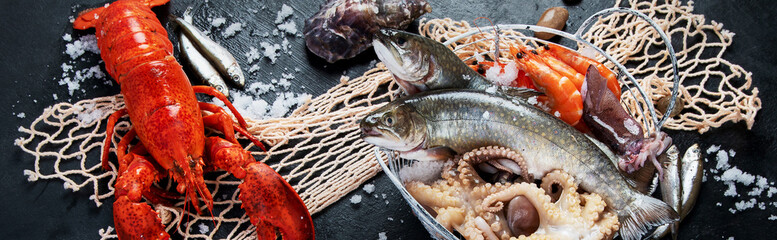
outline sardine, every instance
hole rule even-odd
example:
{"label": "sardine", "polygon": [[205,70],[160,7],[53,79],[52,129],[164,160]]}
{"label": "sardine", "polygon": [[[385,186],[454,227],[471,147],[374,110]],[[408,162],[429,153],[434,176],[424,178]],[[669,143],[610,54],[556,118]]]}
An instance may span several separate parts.
{"label": "sardine", "polygon": [[621,226],[619,233],[624,239],[640,239],[650,228],[677,220],[679,215],[668,205],[662,201],[640,193],[631,187],[603,152],[583,134],[555,117],[521,101],[472,90],[441,90],[421,93],[397,99],[367,115],[360,124],[363,140],[377,146],[398,151],[401,157],[421,160],[446,159],[452,154],[461,153],[484,146],[503,146],[518,151],[527,160],[528,170],[534,177],[540,177],[555,169],[561,169],[569,173],[584,190],[601,195],[607,204],[617,213]]}
{"label": "sardine", "polygon": [[[701,186],[703,174],[703,163],[701,153],[697,143],[687,149],[682,159],[678,160],[677,157],[678,152],[674,146],[667,151],[667,155],[669,155],[669,161],[678,161],[679,167],[677,174],[673,174],[673,167],[671,163],[666,169],[664,180],[661,184],[664,201],[673,206],[680,216],[680,221],[674,223],[662,225],[657,228],[652,236],[655,239],[660,239],[671,232],[673,240],[677,238],[677,230],[680,222],[689,214],[695,203]],[[676,175],[676,177],[668,177],[667,174]]]}
{"label": "sardine", "polygon": [[229,96],[229,91],[224,81],[220,76],[217,70],[197,51],[187,36],[181,33],[179,36],[179,43],[182,56],[199,77],[203,82],[213,87],[226,96]]}
{"label": "sardine", "polygon": [[404,92],[410,95],[420,92],[439,89],[478,89],[483,90],[493,86],[489,81],[468,66],[452,51],[441,43],[419,35],[399,30],[389,29],[380,29],[373,40],[373,46],[378,57],[386,66]]}
{"label": "sardine", "polygon": [[[663,155],[659,156],[660,161],[663,165],[664,171],[660,183],[659,182],[663,201],[673,208],[676,212],[680,213],[682,208],[681,191],[682,192],[680,168],[679,152],[676,146],[672,145]],[[676,239],[679,222],[680,221],[660,226],[654,233],[653,237],[658,239],[664,237],[667,233],[672,233],[672,238]],[[682,219],[682,214],[679,218]]]}
{"label": "sardine", "polygon": [[703,163],[701,151],[697,143],[687,149],[681,161],[681,169],[680,174],[682,189],[681,199],[682,203],[682,210],[679,212],[682,219],[689,214],[696,201],[702,184],[703,172]]}
{"label": "sardine", "polygon": [[245,85],[245,78],[241,69],[237,61],[228,50],[212,40],[190,23],[179,17],[173,17],[172,20],[181,28],[181,32],[188,37],[196,48],[220,73],[237,86],[242,87]]}

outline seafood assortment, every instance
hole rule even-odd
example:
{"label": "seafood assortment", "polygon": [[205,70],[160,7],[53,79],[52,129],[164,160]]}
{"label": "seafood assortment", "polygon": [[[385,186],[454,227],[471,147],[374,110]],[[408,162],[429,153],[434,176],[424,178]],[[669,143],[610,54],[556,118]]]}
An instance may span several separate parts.
{"label": "seafood assortment", "polygon": [[652,227],[676,221],[679,214],[662,201],[643,194],[632,188],[617,168],[600,148],[584,135],[566,123],[524,102],[475,90],[438,90],[425,92],[395,100],[369,114],[361,123],[363,140],[369,143],[399,152],[402,158],[421,160],[442,160],[483,146],[502,146],[518,152],[526,161],[528,173],[534,176],[542,176],[554,170],[562,170],[572,176],[583,190],[600,195],[609,208],[615,212],[620,224],[619,235],[625,239],[639,239]]}
{"label": "seafood assortment", "polygon": [[[467,239],[506,239],[522,236],[527,239],[602,239],[613,236],[619,227],[618,217],[606,207],[604,200],[598,194],[578,193],[578,184],[570,175],[558,170],[547,173],[542,179],[541,186],[525,182],[497,182],[493,184],[481,178],[474,167],[487,161],[497,161],[501,159],[509,159],[525,166],[526,162],[519,154],[509,149],[498,147],[477,148],[454,158],[453,163],[441,171],[441,179],[429,184],[417,181],[412,181],[405,183],[407,189],[421,204],[430,208],[436,213],[436,220],[448,229],[455,229]],[[560,188],[555,197],[550,195],[554,183]]]}
{"label": "seafood assortment", "polygon": [[[164,228],[158,215],[142,198],[159,205],[175,195],[158,189],[152,184],[167,176],[179,184],[174,188],[201,214],[200,198],[207,208],[212,211],[213,199],[203,179],[203,172],[224,169],[243,181],[239,187],[242,206],[256,227],[260,239],[275,239],[277,230],[287,239],[314,239],[312,220],[305,205],[295,191],[282,177],[266,164],[258,161],[236,141],[235,131],[248,138],[257,146],[263,148],[262,143],[245,130],[246,122],[224,96],[211,87],[203,86],[192,87],[181,67],[172,55],[173,47],[164,28],[150,8],[164,4],[169,0],[120,0],[81,14],[72,24],[75,29],[95,28],[99,47],[108,72],[120,86],[126,107],[112,114],[108,122],[106,139],[103,150],[103,168],[109,169],[108,154],[114,126],[121,117],[128,115],[133,126],[116,147],[119,165],[115,188],[114,221],[119,239],[132,239],[143,238],[166,239],[170,237]],[[224,109],[212,104],[197,101],[195,93],[204,93],[218,98],[227,105],[239,123],[234,123]],[[225,137],[205,136],[205,126],[223,132]],[[140,142],[130,147],[130,142],[137,137]],[[213,113],[203,117],[203,110]]]}
{"label": "seafood assortment", "polygon": [[420,16],[431,11],[431,5],[424,0],[328,0],[316,14],[306,20],[303,31],[308,49],[315,54],[331,63],[341,59],[351,58],[360,53],[371,46],[373,35],[381,28],[388,28],[403,29]]}

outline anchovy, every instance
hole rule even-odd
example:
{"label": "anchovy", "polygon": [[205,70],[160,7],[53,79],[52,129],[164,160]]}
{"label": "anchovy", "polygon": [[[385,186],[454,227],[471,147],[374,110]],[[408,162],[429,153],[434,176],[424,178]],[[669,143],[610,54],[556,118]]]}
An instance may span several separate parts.
{"label": "anchovy", "polygon": [[681,199],[682,203],[682,210],[679,212],[682,219],[683,218],[688,215],[696,202],[702,184],[703,172],[703,164],[701,151],[697,143],[687,149],[681,161],[681,169],[680,174],[682,189]]}
{"label": "anchovy", "polygon": [[[688,215],[696,202],[702,181],[703,173],[703,163],[701,153],[697,143],[687,149],[682,159],[677,159],[678,155],[676,147],[672,146],[667,152],[670,163],[666,169],[663,181],[661,184],[663,200],[673,206],[678,213],[681,221]],[[655,239],[660,239],[671,232],[673,240],[677,238],[677,229],[679,226],[679,221],[674,223],[660,226],[654,232],[652,236]],[[676,177],[668,177],[667,174],[673,175]],[[673,173],[676,168],[677,174]],[[676,162],[671,165],[671,161]]]}
{"label": "anchovy", "polygon": [[360,124],[363,140],[374,145],[398,151],[402,157],[421,160],[444,159],[455,153],[461,153],[484,146],[501,146],[510,148],[522,154],[527,161],[529,173],[538,178],[555,169],[561,169],[571,174],[583,189],[601,195],[609,206],[617,213],[621,224],[620,235],[625,239],[639,239],[652,227],[678,220],[678,214],[664,202],[641,193],[632,188],[603,152],[583,134],[555,117],[521,101],[472,90],[441,90],[426,92],[397,99],[366,116]]}
{"label": "anchovy", "polygon": [[399,30],[389,29],[381,29],[374,37],[373,46],[378,57],[386,66],[402,89],[409,95],[424,91],[440,89],[477,89],[484,90],[494,85],[467,65],[452,51],[441,43],[419,35]]}
{"label": "anchovy", "polygon": [[[659,156],[660,161],[663,165],[664,172],[661,178],[660,185],[662,200],[672,207],[676,212],[680,213],[682,208],[681,191],[682,192],[680,167],[679,152],[676,146],[672,145],[663,155]],[[676,240],[679,221],[672,223],[663,225],[656,229],[652,237],[659,239],[672,232],[672,238]]]}
{"label": "anchovy", "polygon": [[219,72],[237,86],[242,87],[245,85],[245,78],[241,69],[237,61],[228,50],[212,40],[190,23],[179,17],[173,17],[172,20],[181,28],[181,32],[189,38],[199,52],[203,54]]}
{"label": "anchovy", "polygon": [[189,39],[182,32],[179,36],[179,42],[182,56],[203,82],[213,87],[226,96],[230,95],[228,89],[224,81],[220,76],[217,70],[210,64],[206,58],[199,53]]}

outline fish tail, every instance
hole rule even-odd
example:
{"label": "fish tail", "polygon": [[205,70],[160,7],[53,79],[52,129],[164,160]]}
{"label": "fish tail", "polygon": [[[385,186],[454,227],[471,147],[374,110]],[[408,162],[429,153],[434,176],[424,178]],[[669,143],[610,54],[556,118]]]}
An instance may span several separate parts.
{"label": "fish tail", "polygon": [[635,200],[624,209],[619,212],[619,219],[621,224],[619,233],[624,240],[638,240],[653,227],[676,221],[680,218],[677,212],[664,202],[658,199],[642,194],[638,194]]}

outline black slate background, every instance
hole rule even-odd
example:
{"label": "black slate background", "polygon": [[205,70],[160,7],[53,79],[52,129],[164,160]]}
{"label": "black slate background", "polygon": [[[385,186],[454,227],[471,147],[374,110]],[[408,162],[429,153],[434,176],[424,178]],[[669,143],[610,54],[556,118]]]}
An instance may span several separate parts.
{"label": "black slate background", "polygon": [[[62,74],[61,64],[70,59],[64,53],[66,43],[61,37],[68,32],[76,39],[90,31],[73,31],[67,18],[86,8],[102,5],[102,0],[73,1],[3,0],[0,4],[0,81],[4,90],[0,97],[0,155],[0,235],[5,239],[96,239],[98,229],[112,225],[111,203],[98,208],[88,199],[89,193],[64,190],[60,180],[28,182],[22,171],[33,167],[33,158],[13,145],[13,140],[22,136],[16,129],[20,126],[27,127],[44,108],[60,101],[75,102],[79,100],[118,93],[118,87],[106,85],[104,79],[86,81],[80,85],[87,91],[68,95],[67,88],[56,83]],[[698,141],[704,150],[714,144],[737,152],[731,163],[746,172],[766,177],[771,181],[777,179],[775,139],[775,73],[777,50],[773,14],[777,8],[777,1],[696,1],[694,11],[705,15],[707,20],[724,23],[724,28],[736,33],[733,44],[722,57],[753,73],[754,86],[758,88],[764,105],[751,131],[742,123],[727,124],[703,135],[689,132],[670,132],[682,150]],[[377,239],[379,232],[385,232],[388,239],[427,239],[428,235],[383,173],[366,182],[376,185],[375,193],[368,195],[360,188],[313,217],[318,239]],[[732,214],[726,210],[736,202],[750,199],[722,197],[727,186],[715,181],[708,181],[703,185],[700,199],[695,208],[681,226],[680,239],[762,239],[774,232],[777,221],[766,220],[771,215],[777,215],[774,205],[766,210],[752,209]],[[243,31],[231,38],[214,38],[232,51],[241,63],[246,61],[244,54],[250,46],[258,47],[260,41],[280,43],[280,39],[267,40],[250,34],[253,30],[258,33],[273,30],[276,13],[284,2],[296,10],[292,17],[301,32],[304,19],[316,12],[323,1],[301,0],[281,1],[213,0],[201,6],[194,23],[202,28],[211,28],[205,19],[210,16],[227,18],[227,23],[240,22],[244,24]],[[585,0],[569,5],[560,0],[497,1],[493,0],[431,0],[434,12],[425,16],[430,18],[447,17],[457,20],[472,20],[478,17],[488,17],[497,23],[534,23],[545,8],[566,5],[570,13],[567,29],[575,29],[589,14],[612,5],[599,1]],[[305,50],[303,38],[289,36],[294,56],[283,55],[274,66],[263,60],[259,74],[248,75],[248,81],[262,81],[281,74],[284,67],[298,67],[303,71],[297,74],[292,91],[319,95],[338,82],[340,75],[357,76],[367,69],[370,61],[376,59],[371,50],[351,60],[328,64]],[[161,14],[179,14],[195,1],[175,0],[170,4],[154,10]],[[74,69],[92,66],[99,62],[98,55],[83,54],[88,63]],[[347,200],[355,194],[362,195],[362,203],[354,205]],[[19,118],[17,113],[24,113],[27,117]],[[244,72],[251,65],[243,64]],[[260,10],[256,14],[247,9]],[[54,101],[52,94],[60,97]]]}

